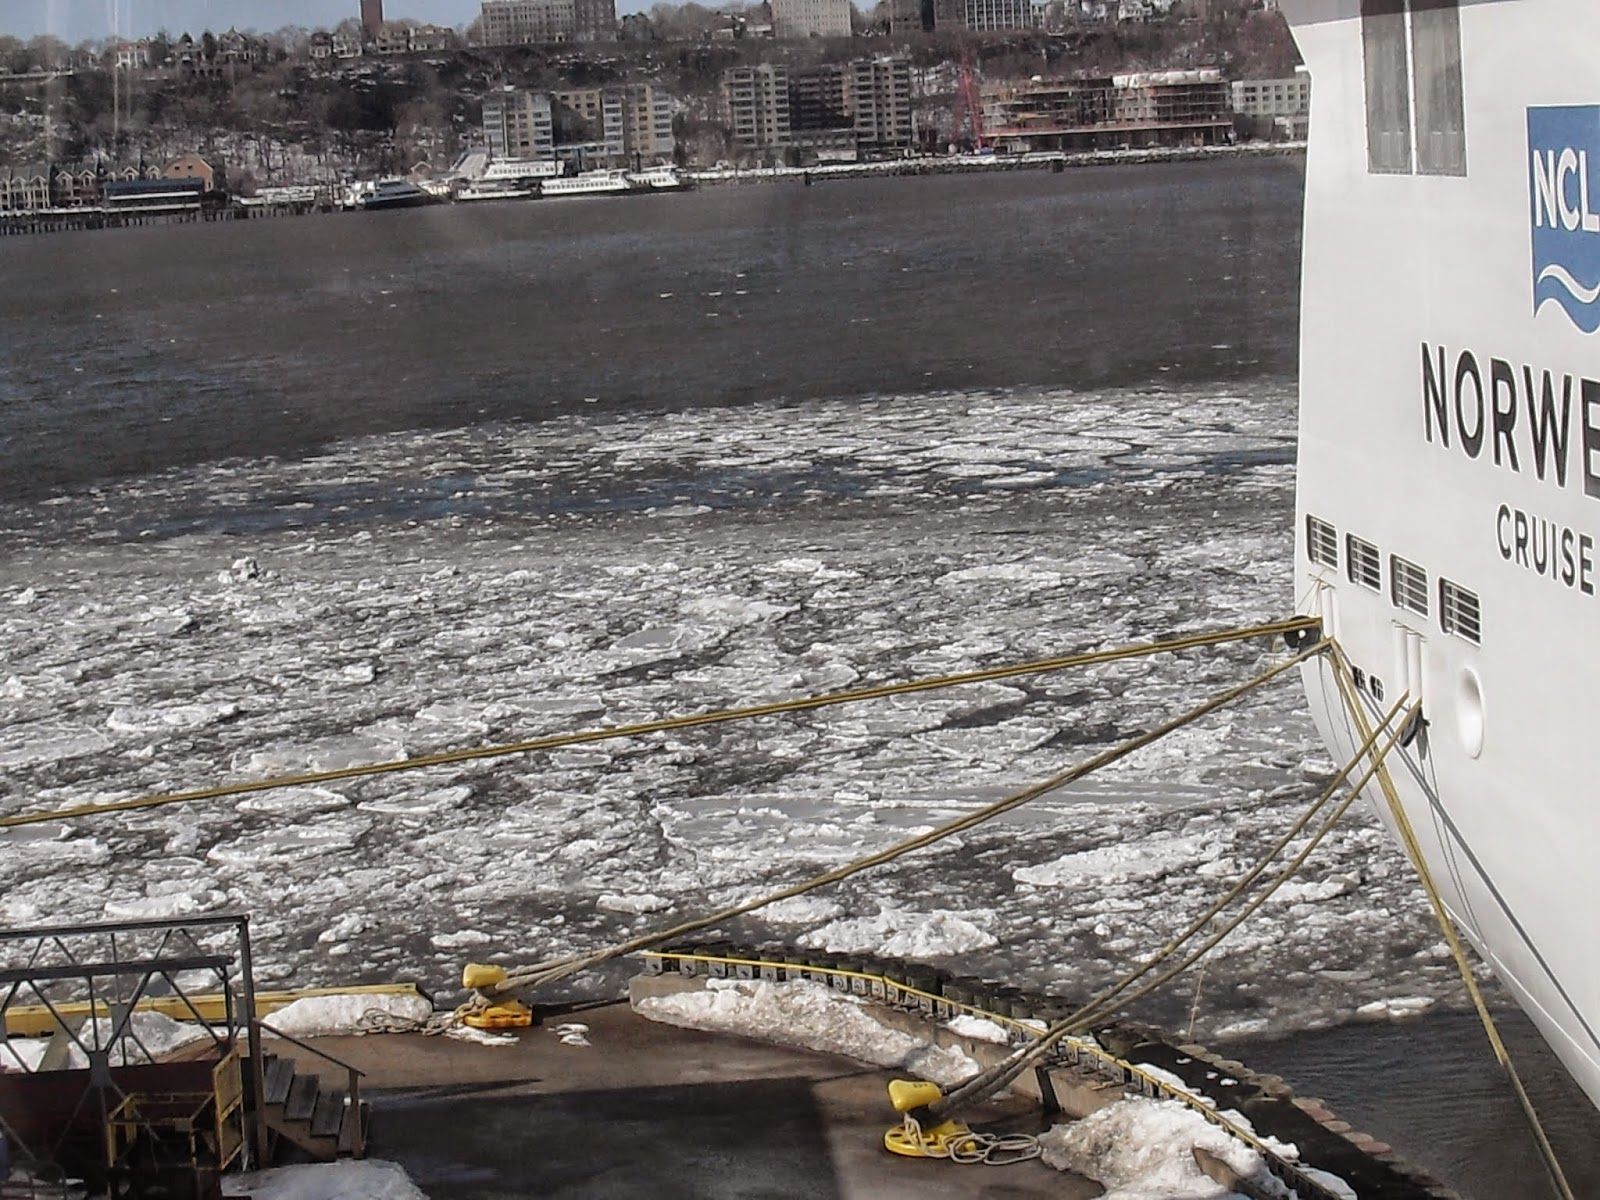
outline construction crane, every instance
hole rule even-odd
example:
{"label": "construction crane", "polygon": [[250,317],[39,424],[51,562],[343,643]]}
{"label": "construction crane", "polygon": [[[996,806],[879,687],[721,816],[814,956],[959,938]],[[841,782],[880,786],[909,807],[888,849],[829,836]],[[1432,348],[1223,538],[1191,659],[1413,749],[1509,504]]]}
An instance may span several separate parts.
{"label": "construction crane", "polygon": [[963,46],[960,75],[953,110],[952,138],[958,145],[964,142],[963,126],[970,130],[970,143],[974,151],[981,152],[986,148],[986,138],[984,129],[981,100],[972,67],[969,50]]}

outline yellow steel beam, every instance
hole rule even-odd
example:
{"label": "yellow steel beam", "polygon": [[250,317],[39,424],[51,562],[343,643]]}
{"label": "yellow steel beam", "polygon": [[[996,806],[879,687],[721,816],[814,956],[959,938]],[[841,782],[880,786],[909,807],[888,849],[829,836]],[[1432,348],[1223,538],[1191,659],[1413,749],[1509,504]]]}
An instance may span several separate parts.
{"label": "yellow steel beam", "polygon": [[[6,1036],[48,1036],[59,1027],[56,1015],[75,1024],[91,1016],[88,1001],[55,1004],[54,1011],[43,1005],[10,1005],[4,1011]],[[418,996],[423,995],[414,983],[374,984],[257,992],[255,1017],[267,1016],[302,998],[337,995]],[[226,1000],[221,994],[189,996],[188,1003],[176,997],[146,997],[137,1004],[136,1011],[161,1013],[176,1020],[193,1021],[197,1012],[205,1021],[221,1023],[226,1017]],[[94,1004],[94,1016],[104,1018],[110,1015],[107,1004],[101,1001]]]}

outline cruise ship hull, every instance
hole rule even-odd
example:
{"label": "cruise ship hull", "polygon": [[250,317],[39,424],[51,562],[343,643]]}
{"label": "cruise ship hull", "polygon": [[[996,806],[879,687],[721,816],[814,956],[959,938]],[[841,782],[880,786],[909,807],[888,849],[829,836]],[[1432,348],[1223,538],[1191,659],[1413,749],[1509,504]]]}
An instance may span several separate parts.
{"label": "cruise ship hull", "polygon": [[[1600,855],[1600,820],[1591,799],[1596,757],[1585,696],[1600,666],[1600,341],[1600,86],[1586,55],[1600,40],[1600,8],[1583,0],[1283,0],[1312,77],[1311,143],[1307,160],[1296,570],[1296,608],[1320,616],[1354,667],[1369,720],[1403,696],[1422,698],[1426,729],[1393,770],[1402,803],[1450,912],[1591,1098],[1600,1104],[1600,956],[1590,941],[1600,904],[1587,872]],[[1327,661],[1305,670],[1310,706],[1333,755],[1343,761],[1361,741]],[[1388,807],[1375,788],[1370,798],[1392,829]]]}

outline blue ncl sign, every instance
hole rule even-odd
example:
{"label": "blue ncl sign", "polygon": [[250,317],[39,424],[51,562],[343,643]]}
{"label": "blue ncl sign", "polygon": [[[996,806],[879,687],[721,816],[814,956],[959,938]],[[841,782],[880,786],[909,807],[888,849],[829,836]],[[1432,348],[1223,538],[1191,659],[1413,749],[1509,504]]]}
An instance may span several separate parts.
{"label": "blue ncl sign", "polygon": [[1536,312],[1549,300],[1559,305],[1578,328],[1589,334],[1600,330],[1600,106],[1530,107],[1527,112],[1530,177],[1534,307]]}

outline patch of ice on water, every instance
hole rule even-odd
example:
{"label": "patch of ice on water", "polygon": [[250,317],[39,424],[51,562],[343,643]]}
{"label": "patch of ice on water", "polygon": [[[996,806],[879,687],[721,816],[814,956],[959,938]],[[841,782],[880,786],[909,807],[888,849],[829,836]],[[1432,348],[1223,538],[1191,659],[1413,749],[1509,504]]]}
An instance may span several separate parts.
{"label": "patch of ice on water", "polygon": [[402,1167],[395,1163],[376,1159],[318,1164],[302,1164],[223,1177],[223,1195],[233,1197],[247,1197],[253,1200],[427,1200],[426,1194],[416,1187]]}
{"label": "patch of ice on water", "polygon": [[429,940],[435,947],[445,950],[454,950],[472,946],[486,945],[496,940],[490,934],[474,929],[464,929],[459,931],[434,934]]}
{"label": "patch of ice on water", "polygon": [[759,916],[765,921],[777,924],[810,925],[829,920],[840,915],[844,910],[837,902],[812,895],[801,895],[774,902],[759,910]]}
{"label": "patch of ice on water", "polygon": [[957,587],[968,584],[1002,584],[1009,589],[1036,589],[1054,587],[1061,584],[1063,577],[1056,571],[1044,569],[1032,563],[1012,563],[976,566],[947,573],[934,581],[941,587]]}
{"label": "patch of ice on water", "polygon": [[1015,869],[1012,876],[1019,882],[1038,886],[1061,887],[1093,882],[1106,883],[1145,879],[1180,870],[1192,869],[1199,860],[1216,855],[1218,848],[1203,837],[1159,832],[1141,839],[1117,842],[1096,848],[1065,855],[1046,863]]}
{"label": "patch of ice on water", "polygon": [[707,989],[642,999],[635,1007],[649,1019],[690,1028],[743,1035],[775,1043],[841,1055],[876,1065],[903,1069],[947,1087],[978,1073],[979,1065],[961,1050],[943,1048],[879,1023],[860,1003],[810,979],[780,982],[711,980]]}
{"label": "patch of ice on water", "polygon": [[5,730],[0,745],[0,768],[34,767],[100,753],[111,747],[111,742],[103,735],[92,729],[43,723],[12,726]]}
{"label": "patch of ice on water", "polygon": [[1318,881],[1290,880],[1279,887],[1270,898],[1271,902],[1292,904],[1323,902],[1349,893],[1359,885],[1352,877],[1340,876]]}
{"label": "patch of ice on water", "polygon": [[1367,1019],[1386,1019],[1395,1020],[1418,1016],[1434,1006],[1435,1001],[1432,997],[1413,996],[1379,999],[1360,1006],[1356,1009],[1357,1016]]}
{"label": "patch of ice on water", "polygon": [[795,608],[765,600],[732,595],[704,595],[689,598],[679,608],[684,615],[716,620],[719,624],[736,627],[754,624],[792,613]]}
{"label": "patch of ice on water", "polygon": [[1044,1161],[1057,1169],[1077,1173],[1101,1183],[1106,1189],[1103,1200],[1226,1200],[1234,1193],[1203,1175],[1194,1161],[1193,1148],[1201,1147],[1220,1158],[1242,1176],[1272,1188],[1275,1184],[1260,1156],[1179,1102],[1130,1097],[1100,1109],[1079,1121],[1055,1126],[1040,1138]]}
{"label": "patch of ice on water", "polygon": [[215,911],[228,903],[226,893],[216,890],[189,891],[180,890],[158,895],[152,887],[152,894],[142,898],[106,901],[103,914],[111,920],[150,920],[186,917]]}
{"label": "patch of ice on water", "polygon": [[[885,906],[875,917],[837,920],[801,937],[798,944],[841,953],[868,952],[888,957],[921,959],[961,955],[998,944],[996,938],[962,915],[943,910],[921,913]],[[993,914],[971,914],[986,917]]]}
{"label": "patch of ice on water", "polygon": [[669,899],[649,892],[631,894],[603,893],[595,900],[596,907],[605,911],[636,915],[661,912],[670,909],[674,903]]}
{"label": "patch of ice on water", "polygon": [[106,721],[108,728],[122,733],[166,733],[190,731],[207,727],[236,717],[240,711],[238,704],[231,702],[210,702],[146,707],[125,706],[114,709]]}
{"label": "patch of ice on water", "polygon": [[344,794],[320,787],[295,787],[248,794],[236,804],[240,812],[266,813],[284,817],[308,816],[321,813],[338,811],[349,807],[349,801]]}
{"label": "patch of ice on water", "polygon": [[376,1013],[388,1018],[421,1024],[432,1015],[432,1005],[420,995],[350,993],[333,995],[303,997],[267,1015],[263,1020],[271,1029],[295,1037],[344,1036],[369,1032],[368,1015]]}

